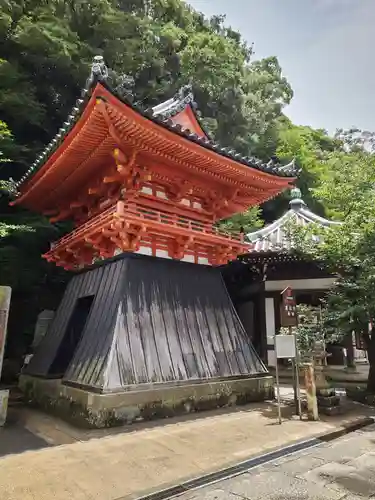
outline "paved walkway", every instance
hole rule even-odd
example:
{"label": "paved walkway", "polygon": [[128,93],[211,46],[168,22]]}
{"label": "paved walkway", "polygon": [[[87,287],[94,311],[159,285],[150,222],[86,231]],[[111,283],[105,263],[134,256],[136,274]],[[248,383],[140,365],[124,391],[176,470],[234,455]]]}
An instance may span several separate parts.
{"label": "paved walkway", "polygon": [[328,444],[324,444],[251,470],[238,476],[179,496],[178,500],[289,500],[363,500],[375,497],[375,426],[371,426],[338,439]]}
{"label": "paved walkway", "polygon": [[142,424],[124,429],[101,431],[79,431],[58,420],[30,410],[19,410],[18,425],[42,439],[49,447],[20,453],[16,448],[13,455],[7,455],[0,458],[0,500],[92,500],[128,500],[228,466],[265,451],[336,429],[346,423],[367,415],[373,415],[375,411],[357,404],[346,417],[328,418],[319,422],[300,421],[294,417],[292,409],[287,406],[283,410],[285,421],[280,427],[276,422],[277,411],[274,405],[266,403],[192,415],[188,417],[161,421],[151,424]]}

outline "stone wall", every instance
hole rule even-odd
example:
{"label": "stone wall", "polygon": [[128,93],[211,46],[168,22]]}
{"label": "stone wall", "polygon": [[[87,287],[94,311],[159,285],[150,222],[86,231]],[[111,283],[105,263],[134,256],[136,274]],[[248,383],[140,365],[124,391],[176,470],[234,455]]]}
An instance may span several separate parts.
{"label": "stone wall", "polygon": [[95,393],[65,385],[59,380],[44,379],[21,374],[20,381],[20,387],[24,394],[26,401],[30,404],[36,406],[61,417],[80,427],[98,428],[109,427],[127,424],[138,421],[169,417],[182,414],[228,406],[238,405],[274,398],[273,377],[268,375],[245,378],[229,379],[196,384],[188,384],[180,386],[162,387],[145,390],[135,390],[106,394]]}

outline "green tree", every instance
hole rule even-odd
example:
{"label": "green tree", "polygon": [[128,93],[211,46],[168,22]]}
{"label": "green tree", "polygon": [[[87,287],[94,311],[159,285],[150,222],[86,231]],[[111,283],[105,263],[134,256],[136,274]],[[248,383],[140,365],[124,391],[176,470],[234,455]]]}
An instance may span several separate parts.
{"label": "green tree", "polygon": [[[324,322],[326,313],[326,309],[318,308],[304,304],[297,305],[298,322],[298,326],[292,327],[292,331],[296,336],[298,348],[302,361],[312,362],[314,348],[316,347],[317,343],[325,345],[335,342],[340,339],[337,329],[330,331],[324,326]],[[280,328],[280,334],[289,334],[289,328],[285,327]]]}
{"label": "green tree", "polygon": [[[0,181],[0,267],[1,285],[7,285],[12,287],[12,299],[9,329],[12,334],[17,331],[18,335],[9,335],[7,345],[7,355],[18,357],[23,354],[32,336],[34,321],[39,310],[46,308],[55,308],[60,298],[63,287],[66,282],[66,273],[46,262],[41,256],[49,247],[49,241],[59,238],[64,233],[64,228],[60,225],[53,226],[44,218],[22,209],[10,207],[12,182]],[[14,150],[11,133],[4,122],[0,122],[0,170],[2,165],[12,165],[7,152]]]}
{"label": "green tree", "polygon": [[267,159],[274,155],[277,148],[278,134],[280,124],[284,121],[283,108],[290,103],[293,96],[293,92],[291,87],[286,78],[283,76],[282,69],[276,57],[269,57],[261,60],[255,61],[245,69],[243,88],[244,98],[244,112],[246,119],[246,128],[239,139],[243,144],[247,144],[253,154],[263,159]]}
{"label": "green tree", "polygon": [[[375,194],[374,190],[375,180],[375,157],[366,148],[357,146],[349,152],[340,151],[329,154],[326,160],[324,173],[319,180],[319,184],[313,194],[338,216],[343,218],[342,225],[331,227],[322,231],[313,226],[304,231],[303,237],[299,239],[301,250],[319,261],[324,262],[328,269],[337,276],[336,283],[326,296],[326,309],[324,319],[324,327],[328,335],[338,333],[343,337],[354,331],[362,337],[367,348],[370,365],[368,384],[368,390],[375,393],[375,335],[369,335],[369,323],[375,324]],[[314,234],[320,238],[310,237]]]}
{"label": "green tree", "polygon": [[[276,156],[282,161],[289,162],[293,160],[301,171],[297,181],[297,185],[301,190],[304,200],[310,208],[318,214],[330,216],[332,214],[326,213],[325,207],[312,194],[311,189],[317,186],[320,178],[323,174],[326,168],[326,161],[329,154],[341,148],[341,142],[337,139],[331,138],[325,130],[316,130],[307,126],[296,126],[289,119],[285,118],[278,121]],[[279,216],[285,209],[286,202],[288,201],[288,193],[285,193],[273,200],[264,207],[265,217],[272,220]]]}
{"label": "green tree", "polygon": [[[136,98],[146,105],[153,104],[171,96],[182,84],[192,81],[199,107],[208,127],[222,145],[237,148],[244,154],[262,152],[260,144],[281,114],[282,107],[290,102],[292,92],[275,57],[250,63],[252,49],[245,44],[239,33],[225,27],[223,17],[217,16],[208,20],[179,0],[157,0],[128,2],[111,0],[59,0],[41,1],[1,0],[0,37],[4,40],[0,45],[0,112],[14,134],[16,143],[22,146],[22,152],[16,160],[16,174],[20,175],[34,155],[54,134],[66,117],[87,77],[93,55],[101,53],[109,66],[118,72],[132,75],[135,79]],[[263,153],[268,155],[272,149],[263,147]]]}
{"label": "green tree", "polygon": [[245,234],[260,228],[263,226],[263,221],[260,214],[261,211],[259,207],[255,206],[250,208],[244,212],[235,215],[230,218],[223,220],[218,223],[218,227],[222,230],[229,232],[237,232],[235,233],[241,232]]}

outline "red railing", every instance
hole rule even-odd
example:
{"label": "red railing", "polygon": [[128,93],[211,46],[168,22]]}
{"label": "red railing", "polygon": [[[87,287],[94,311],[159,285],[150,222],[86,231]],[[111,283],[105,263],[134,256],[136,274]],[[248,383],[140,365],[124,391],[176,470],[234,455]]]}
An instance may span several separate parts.
{"label": "red railing", "polygon": [[83,239],[95,233],[100,229],[110,228],[114,217],[129,219],[129,222],[136,222],[143,223],[152,222],[162,226],[167,226],[175,229],[175,233],[181,232],[186,233],[186,231],[212,237],[215,239],[223,239],[242,244],[244,243],[243,234],[232,234],[222,231],[215,227],[209,222],[206,223],[175,214],[170,212],[152,209],[136,203],[118,202],[117,204],[104,211],[99,215],[94,217],[72,232],[59,240],[51,248],[51,250],[68,245],[79,238]]}
{"label": "red railing", "polygon": [[179,215],[166,211],[152,209],[136,203],[118,202],[118,213],[124,215],[125,218],[127,214],[147,221],[148,220],[157,222],[163,224],[202,233],[221,237],[241,243],[244,241],[243,234],[233,234],[218,229],[209,222],[204,222]]}
{"label": "red railing", "polygon": [[92,233],[96,228],[105,226],[112,221],[114,213],[116,213],[116,206],[112,206],[93,218],[86,222],[80,227],[74,230],[70,233],[51,245],[52,248],[69,243],[69,241],[76,239],[77,235],[83,237]]}

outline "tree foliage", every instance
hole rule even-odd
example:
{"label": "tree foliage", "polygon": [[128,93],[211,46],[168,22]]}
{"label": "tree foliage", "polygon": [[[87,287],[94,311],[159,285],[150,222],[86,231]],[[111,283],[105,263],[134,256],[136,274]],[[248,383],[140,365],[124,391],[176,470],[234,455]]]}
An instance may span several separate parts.
{"label": "tree foliage", "polygon": [[102,54],[110,67],[121,73],[128,73],[134,77],[137,99],[146,104],[154,104],[170,96],[183,84],[192,81],[197,101],[207,127],[223,145],[237,148],[246,155],[260,149],[259,142],[266,142],[267,133],[281,115],[282,107],[290,101],[292,94],[290,86],[283,76],[276,57],[250,63],[252,51],[241,38],[240,34],[225,26],[223,16],[207,19],[179,0],[126,1],[112,0],[94,0],[89,2],[82,0],[1,0],[0,37],[3,41],[0,45],[0,113],[8,124],[23,152],[14,158],[16,166],[12,166],[13,175],[20,176],[27,164],[59,128],[88,76],[90,63],[94,55]]}
{"label": "tree foliage", "polygon": [[260,228],[263,226],[263,221],[260,214],[260,208],[256,206],[250,208],[244,212],[235,215],[230,218],[221,221],[217,224],[221,229],[230,233],[234,232],[238,233],[239,232],[245,234]]}
{"label": "tree foliage", "polygon": [[362,336],[368,350],[370,365],[368,389],[375,392],[375,335],[369,335],[369,323],[375,323],[375,157],[366,146],[358,147],[358,140],[353,147],[343,139],[340,149],[329,154],[325,160],[325,169],[313,194],[333,213],[342,220],[343,224],[323,229],[312,226],[304,231],[303,237],[299,239],[301,250],[319,261],[324,262],[326,266],[336,277],[336,282],[327,295],[325,303],[324,327],[328,335],[340,333],[342,338],[353,331]]}
{"label": "tree foliage", "polygon": [[[304,304],[297,304],[298,325],[292,328],[292,332],[296,337],[299,352],[302,361],[306,361],[310,362],[313,360],[314,350],[317,344],[326,345],[341,339],[337,329],[332,331],[328,330],[324,324],[326,312],[326,309],[319,308]],[[281,327],[280,333],[285,334],[289,334],[289,328]]]}
{"label": "tree foliage", "polygon": [[[321,202],[313,195],[312,190],[316,186],[327,167],[326,162],[329,154],[342,148],[342,142],[337,138],[331,138],[326,131],[321,129],[317,130],[307,126],[297,126],[291,123],[290,119],[284,118],[278,122],[277,135],[276,156],[282,161],[289,162],[294,160],[301,172],[297,181],[297,185],[301,190],[304,200],[310,208],[318,214],[331,216]],[[275,216],[280,216],[284,210],[289,193],[286,193],[266,204],[263,208],[263,215],[266,220],[274,220]]]}

